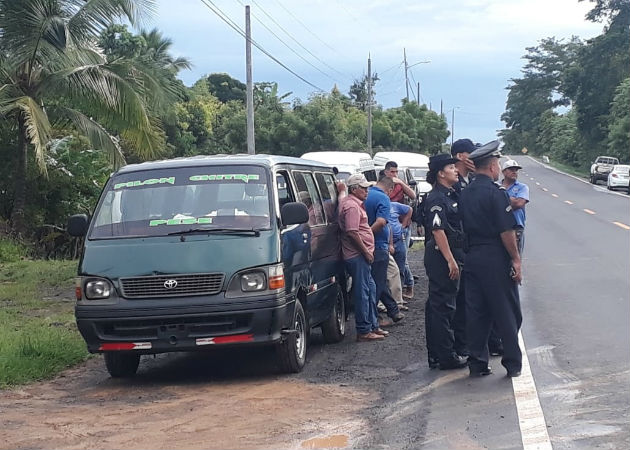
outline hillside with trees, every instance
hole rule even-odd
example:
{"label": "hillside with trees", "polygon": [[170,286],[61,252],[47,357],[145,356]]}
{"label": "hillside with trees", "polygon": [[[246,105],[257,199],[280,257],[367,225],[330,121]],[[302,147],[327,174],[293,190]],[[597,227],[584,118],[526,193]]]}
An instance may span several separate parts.
{"label": "hillside with trees", "polygon": [[630,23],[630,0],[591,0],[594,6],[587,16],[588,20],[602,23],[604,27],[602,34],[585,42],[575,37],[565,42],[552,37],[541,40],[537,46],[529,48],[523,58],[527,61],[521,78],[511,79],[505,113],[501,116],[507,127],[501,132],[507,153],[519,153],[525,147],[533,155],[545,155],[579,169],[585,170],[598,155],[616,156],[623,162],[630,161]]}

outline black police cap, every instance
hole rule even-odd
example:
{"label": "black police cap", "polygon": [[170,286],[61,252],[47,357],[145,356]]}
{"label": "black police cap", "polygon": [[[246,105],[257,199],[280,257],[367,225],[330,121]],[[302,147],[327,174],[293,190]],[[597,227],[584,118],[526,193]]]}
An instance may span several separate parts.
{"label": "black police cap", "polygon": [[472,152],[468,157],[475,162],[477,162],[490,157],[500,157],[501,153],[499,149],[500,144],[500,140],[495,140],[485,144]]}
{"label": "black police cap", "polygon": [[454,156],[460,153],[471,153],[475,150],[475,146],[470,139],[465,138],[463,139],[459,139],[452,144],[451,149],[451,154]]}
{"label": "black police cap", "polygon": [[449,164],[453,164],[458,161],[457,159],[452,157],[448,153],[444,153],[429,157],[429,171],[436,172],[440,170],[445,166]]}

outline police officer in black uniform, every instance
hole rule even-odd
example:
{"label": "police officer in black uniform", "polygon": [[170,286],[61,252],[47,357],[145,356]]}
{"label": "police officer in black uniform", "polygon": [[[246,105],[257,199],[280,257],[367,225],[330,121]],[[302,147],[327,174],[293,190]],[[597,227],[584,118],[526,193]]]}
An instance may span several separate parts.
{"label": "police officer in black uniform", "polygon": [[499,141],[492,141],[473,152],[469,157],[475,162],[476,178],[461,194],[461,210],[463,225],[467,236],[466,275],[467,332],[469,356],[468,363],[471,377],[492,374],[489,364],[488,338],[493,321],[503,343],[504,353],[501,363],[506,368],[509,378],[521,375],[522,355],[518,341],[518,331],[522,322],[518,286],[522,278],[520,258],[513,229],[515,222],[508,197],[494,182],[498,180],[501,173],[499,162]]}
{"label": "police officer in black uniform", "polygon": [[454,337],[451,323],[455,312],[455,302],[460,274],[460,266],[463,260],[463,248],[464,238],[458,206],[458,195],[451,187],[458,181],[457,170],[454,165],[455,159],[447,153],[430,157],[427,179],[433,186],[425,201],[425,219],[426,239],[424,263],[429,282],[429,292],[425,312],[426,337],[430,368],[438,367],[443,370],[460,368],[466,366],[466,358],[457,355],[454,349]]}

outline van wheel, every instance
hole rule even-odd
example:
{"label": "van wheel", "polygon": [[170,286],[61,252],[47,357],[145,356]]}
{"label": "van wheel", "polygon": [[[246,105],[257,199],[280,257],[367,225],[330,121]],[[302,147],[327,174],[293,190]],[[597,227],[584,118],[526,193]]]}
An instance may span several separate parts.
{"label": "van wheel", "polygon": [[118,378],[131,377],[135,375],[139,366],[140,354],[128,352],[105,352],[104,356],[106,367],[111,377]]}
{"label": "van wheel", "polygon": [[337,293],[334,307],[332,313],[325,322],[321,324],[321,328],[323,336],[324,342],[329,344],[332,343],[337,343],[343,340],[345,336],[346,322],[345,300],[341,290],[337,287]]}
{"label": "van wheel", "polygon": [[591,174],[590,177],[590,183],[592,184],[596,184],[596,180],[593,174]]}
{"label": "van wheel", "polygon": [[293,333],[289,334],[285,340],[276,347],[277,354],[280,367],[283,372],[292,373],[300,372],[304,367],[306,360],[307,334],[307,324],[305,314],[302,306],[300,302],[296,300],[293,322]]}

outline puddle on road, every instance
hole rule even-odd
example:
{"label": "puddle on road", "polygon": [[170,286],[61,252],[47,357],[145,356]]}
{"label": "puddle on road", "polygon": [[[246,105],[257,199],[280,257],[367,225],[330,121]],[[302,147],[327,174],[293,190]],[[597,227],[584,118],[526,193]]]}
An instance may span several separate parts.
{"label": "puddle on road", "polygon": [[349,439],[347,435],[334,435],[326,437],[314,438],[302,442],[301,447],[307,449],[319,449],[340,448],[344,448],[348,446],[348,441]]}

